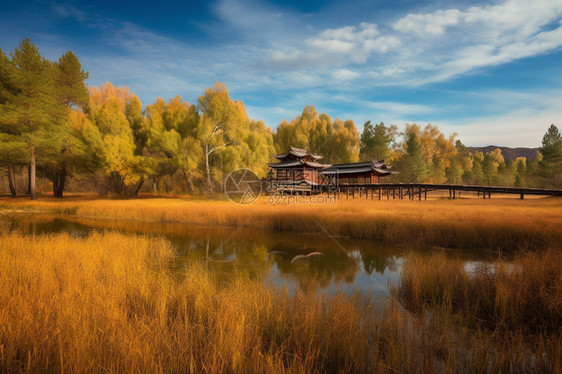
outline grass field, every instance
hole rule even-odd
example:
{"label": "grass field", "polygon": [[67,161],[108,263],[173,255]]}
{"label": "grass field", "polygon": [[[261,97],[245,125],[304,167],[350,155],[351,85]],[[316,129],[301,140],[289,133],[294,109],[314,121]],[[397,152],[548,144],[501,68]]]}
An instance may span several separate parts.
{"label": "grass field", "polygon": [[[271,289],[242,275],[233,275],[229,281],[217,286],[205,267],[196,265],[185,270],[185,279],[175,279],[167,269],[174,255],[169,243],[161,239],[114,233],[94,233],[86,238],[74,238],[66,234],[42,236],[25,236],[3,233],[0,247],[0,372],[97,372],[266,372],[270,373],[293,372],[390,372],[558,372],[562,371],[560,333],[545,333],[541,330],[557,320],[537,320],[539,329],[533,332],[521,328],[521,322],[502,315],[509,328],[491,325],[481,329],[469,323],[473,310],[458,308],[456,302],[471,302],[472,294],[463,295],[462,285],[471,281],[466,277],[448,287],[461,290],[450,293],[452,297],[435,297],[422,287],[428,279],[428,266],[440,265],[445,268],[443,280],[452,279],[461,269],[441,258],[431,258],[429,263],[413,258],[406,271],[401,298],[415,302],[411,314],[392,302],[385,310],[378,310],[369,300],[339,295],[332,298],[314,293],[299,292],[292,296],[282,289]],[[540,253],[532,260],[545,265],[557,282],[556,292],[560,291],[560,269],[549,263],[554,259]],[[560,310],[559,295],[549,293],[549,305],[557,314]],[[445,286],[440,278],[426,284],[440,290]],[[498,299],[500,303],[508,302],[504,312],[517,303],[506,297]],[[528,297],[532,282],[520,293],[507,293]],[[455,307],[444,313],[449,300],[455,300]],[[509,282],[497,282],[496,290],[509,286]],[[543,296],[536,296],[528,301],[542,300]],[[525,283],[524,279],[516,283],[518,287]],[[421,283],[414,280],[420,275]]]}
{"label": "grass field", "polygon": [[34,202],[24,199],[1,198],[0,203],[0,212],[53,212],[85,218],[140,221],[147,222],[175,222],[217,226],[246,227],[270,230],[321,233],[325,230],[332,235],[408,244],[419,246],[438,246],[450,248],[483,249],[511,252],[522,250],[544,250],[562,247],[562,198],[549,198],[522,200],[505,198],[486,200],[471,199],[414,201],[340,200],[335,204],[269,204],[264,197],[250,205],[238,205],[228,201],[216,201],[156,198],[129,200],[103,200],[88,198],[63,199],[45,198]]}
{"label": "grass field", "polygon": [[240,206],[230,202],[171,198],[124,200],[103,200],[83,197],[60,200],[46,197],[34,202],[23,199],[0,198],[0,214],[19,214],[39,218],[44,214],[58,214],[82,220],[98,221],[136,227],[156,222],[165,222],[324,234],[407,244],[413,248],[432,246],[512,252],[511,260],[498,260],[494,265],[466,271],[463,261],[450,255],[419,251],[405,258],[400,284],[393,289],[394,297],[383,311],[369,299],[342,295],[331,297],[322,294],[269,288],[243,274],[232,274],[226,282],[216,283],[211,269],[194,264],[182,274],[169,270],[174,251],[167,240],[114,232],[94,233],[85,238],[74,238],[66,234],[31,236],[0,232],[0,372],[367,372],[562,372],[562,199],[472,199],[412,201],[341,200],[336,204],[271,205],[263,198],[253,204]]}

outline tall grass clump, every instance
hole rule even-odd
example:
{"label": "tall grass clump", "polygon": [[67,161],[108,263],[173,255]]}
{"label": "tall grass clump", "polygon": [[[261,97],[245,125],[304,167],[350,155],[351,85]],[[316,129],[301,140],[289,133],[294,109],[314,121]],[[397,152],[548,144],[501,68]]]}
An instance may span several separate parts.
{"label": "tall grass clump", "polygon": [[562,335],[562,258],[562,254],[558,250],[541,253],[524,252],[511,261],[500,260],[493,264],[482,264],[471,271],[465,270],[465,262],[459,259],[449,258],[443,254],[424,255],[416,254],[408,257],[402,271],[401,283],[398,289],[398,294],[408,307],[416,311],[426,308],[436,309],[449,315],[457,315],[470,322],[493,330],[520,331],[531,334]]}
{"label": "tall grass clump", "polygon": [[[520,253],[512,261],[500,260],[493,264],[482,264],[467,272],[464,260],[447,257],[444,253],[430,255],[410,254],[405,261],[400,285],[393,290],[407,308],[418,315],[426,315],[450,328],[454,328],[459,334],[475,336],[486,345],[502,347],[506,350],[503,354],[521,361],[546,362],[550,370],[562,371],[562,265],[562,254],[558,251]],[[525,347],[526,353],[509,350],[518,345]]]}

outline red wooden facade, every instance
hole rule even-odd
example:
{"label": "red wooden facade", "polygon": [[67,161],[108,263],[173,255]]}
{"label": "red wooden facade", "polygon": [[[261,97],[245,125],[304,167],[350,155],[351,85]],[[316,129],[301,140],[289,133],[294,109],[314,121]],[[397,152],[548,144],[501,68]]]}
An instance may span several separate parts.
{"label": "red wooden facade", "polygon": [[319,187],[329,184],[333,185],[336,180],[339,185],[368,184],[375,184],[383,182],[384,178],[392,174],[389,166],[385,165],[383,161],[376,161],[342,164],[324,164],[317,162],[323,157],[320,155],[314,155],[303,149],[291,147],[288,153],[274,156],[281,162],[267,165],[271,168],[269,176],[274,185],[278,187],[290,187],[299,186],[304,188],[309,187],[313,189]]}

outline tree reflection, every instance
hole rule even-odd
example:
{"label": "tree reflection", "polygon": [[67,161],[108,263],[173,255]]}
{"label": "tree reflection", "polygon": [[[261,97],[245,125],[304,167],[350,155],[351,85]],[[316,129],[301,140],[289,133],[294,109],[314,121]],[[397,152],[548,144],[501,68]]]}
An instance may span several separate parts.
{"label": "tree reflection", "polygon": [[[332,285],[344,283],[351,284],[355,282],[362,266],[369,276],[374,272],[382,274],[389,270],[396,271],[399,252],[395,249],[386,245],[341,239],[343,243],[349,251],[344,251],[330,238],[319,236],[310,236],[245,229],[238,230],[230,227],[200,227],[168,223],[157,223],[80,219],[69,219],[52,216],[34,216],[33,218],[9,220],[8,231],[17,230],[25,234],[38,234],[64,231],[76,235],[86,236],[93,230],[115,230],[136,235],[161,236],[170,242],[176,253],[170,267],[171,272],[179,282],[186,278],[186,270],[194,264],[202,263],[219,283],[227,282],[235,276],[242,276],[264,282],[268,276],[293,279],[301,291],[314,292]],[[323,255],[305,256],[314,252],[322,252]],[[301,259],[292,261],[299,254]]]}

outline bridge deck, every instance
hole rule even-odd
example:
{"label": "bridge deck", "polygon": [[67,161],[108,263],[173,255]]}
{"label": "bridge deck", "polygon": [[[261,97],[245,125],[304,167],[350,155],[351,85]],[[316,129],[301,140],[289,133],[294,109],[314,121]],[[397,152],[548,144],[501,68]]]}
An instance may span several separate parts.
{"label": "bridge deck", "polygon": [[[458,192],[476,192],[484,198],[491,198],[491,194],[510,194],[519,195],[522,200],[525,195],[554,196],[562,196],[562,190],[558,189],[547,189],[515,187],[489,186],[444,184],[408,183],[377,183],[373,184],[361,184],[330,186],[316,186],[316,192],[327,192],[336,195],[345,194],[347,198],[351,197],[354,198],[358,195],[358,197],[374,198],[376,193],[380,200],[384,194],[387,199],[394,198],[403,199],[407,196],[410,200],[416,197],[421,200],[423,195],[424,199],[427,199],[427,193],[433,191],[449,191],[449,198],[455,199]],[[287,186],[281,188],[278,192],[293,193],[314,193],[313,188],[303,189],[301,185],[294,189]]]}

